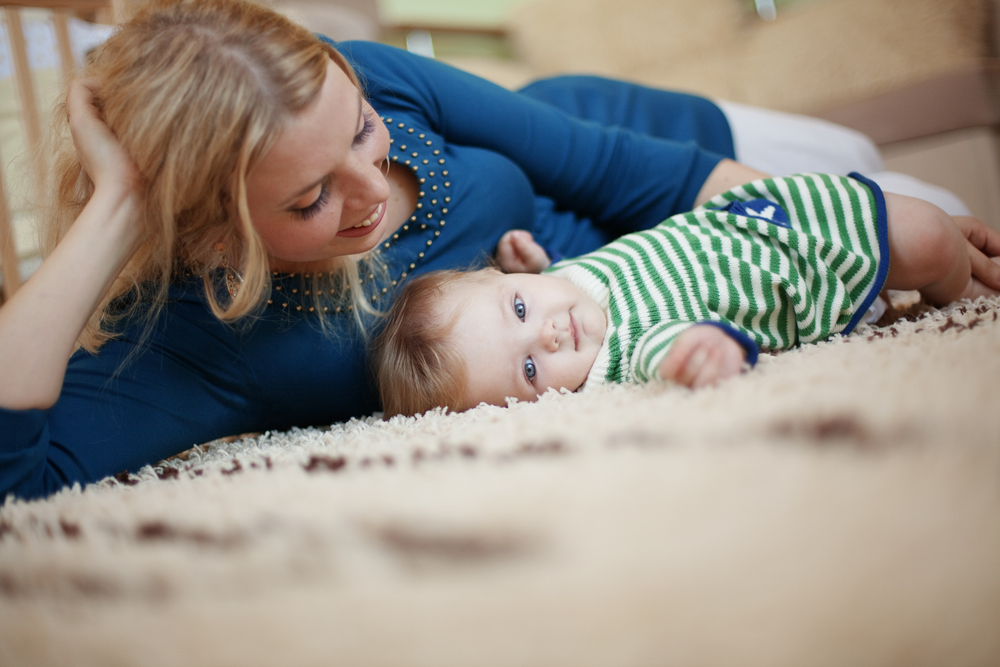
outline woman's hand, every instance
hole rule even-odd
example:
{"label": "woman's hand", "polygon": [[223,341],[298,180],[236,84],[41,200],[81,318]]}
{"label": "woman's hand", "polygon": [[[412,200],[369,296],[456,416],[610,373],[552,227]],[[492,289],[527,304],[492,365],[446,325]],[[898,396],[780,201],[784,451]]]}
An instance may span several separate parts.
{"label": "woman's hand", "polygon": [[100,82],[95,78],[76,79],[71,83],[67,100],[67,110],[70,129],[79,160],[87,174],[94,183],[96,189],[117,186],[130,193],[135,191],[141,182],[140,172],[117,138],[102,118],[96,103],[96,95]]}
{"label": "woman's hand", "polygon": [[507,273],[540,273],[551,264],[551,260],[542,246],[535,242],[531,233],[523,230],[512,230],[503,235],[497,246],[495,258],[503,271]]}
{"label": "woman's hand", "polygon": [[746,355],[744,348],[721,329],[712,325],[696,325],[685,331],[677,337],[667,355],[659,365],[659,376],[661,380],[676,383],[692,388],[699,388],[739,374],[741,372]]}
{"label": "woman's hand", "polygon": [[1000,232],[987,226],[976,218],[965,216],[953,216],[953,219],[967,240],[969,255],[973,276],[987,286],[996,290],[1000,290],[1000,264],[990,258],[1000,258]]}

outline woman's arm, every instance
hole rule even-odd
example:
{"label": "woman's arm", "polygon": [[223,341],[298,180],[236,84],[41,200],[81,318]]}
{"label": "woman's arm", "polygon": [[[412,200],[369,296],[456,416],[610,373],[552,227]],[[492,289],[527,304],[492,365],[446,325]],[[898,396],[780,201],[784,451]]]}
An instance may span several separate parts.
{"label": "woman's arm", "polygon": [[447,65],[382,45],[354,42],[339,45],[342,53],[354,62],[376,109],[384,102],[386,106],[421,116],[424,124],[450,144],[486,149],[509,159],[526,175],[535,193],[553,200],[558,209],[571,211],[609,229],[628,231],[648,228],[674,214],[691,209],[709,174],[725,156],[701,149],[686,135],[673,139],[657,138],[620,125],[583,121],[549,104],[503,88]]}
{"label": "woman's arm", "polygon": [[134,252],[142,237],[137,189],[140,179],[136,168],[107,126],[103,122],[93,104],[94,80],[72,83],[68,99],[70,129],[84,168],[95,184],[94,194],[64,238],[36,272],[0,311],[0,407],[16,410],[51,407],[59,397],[67,364],[82,330],[107,291]]}

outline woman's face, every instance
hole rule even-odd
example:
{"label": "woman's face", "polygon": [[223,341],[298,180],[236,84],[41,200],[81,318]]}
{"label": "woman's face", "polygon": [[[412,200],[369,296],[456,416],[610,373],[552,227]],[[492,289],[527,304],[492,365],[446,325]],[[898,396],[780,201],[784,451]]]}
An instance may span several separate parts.
{"label": "woman's face", "polygon": [[253,225],[266,245],[273,270],[294,271],[303,269],[300,264],[326,260],[332,257],[362,253],[372,249],[380,240],[379,226],[382,222],[390,192],[385,176],[385,162],[389,148],[389,136],[383,122],[340,68],[330,60],[322,89],[317,100],[293,117],[247,180],[247,200]]}

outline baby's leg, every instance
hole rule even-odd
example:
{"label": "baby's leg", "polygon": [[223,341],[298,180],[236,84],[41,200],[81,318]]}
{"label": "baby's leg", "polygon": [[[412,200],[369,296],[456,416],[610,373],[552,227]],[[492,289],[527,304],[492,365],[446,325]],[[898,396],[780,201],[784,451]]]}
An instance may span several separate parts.
{"label": "baby's leg", "polygon": [[902,290],[919,290],[928,302],[935,305],[943,305],[962,298],[974,298],[981,295],[995,295],[1000,293],[974,278],[968,243],[964,234],[954,220],[938,207],[919,199],[891,193],[885,193],[888,222],[888,238],[890,250],[890,266],[885,288]]}

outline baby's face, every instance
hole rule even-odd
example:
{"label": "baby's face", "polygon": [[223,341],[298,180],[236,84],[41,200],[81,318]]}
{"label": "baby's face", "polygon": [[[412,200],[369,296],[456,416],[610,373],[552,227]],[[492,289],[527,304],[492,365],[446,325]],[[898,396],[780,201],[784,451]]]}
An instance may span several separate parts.
{"label": "baby's face", "polygon": [[607,325],[606,315],[598,303],[571,282],[553,276],[530,274],[507,274],[487,269],[474,277],[452,285],[446,291],[441,313],[446,318],[459,311],[448,342],[462,353],[467,362],[469,384],[462,410],[483,403],[504,406],[508,396],[531,402],[549,388],[576,390],[584,383],[602,345]]}

